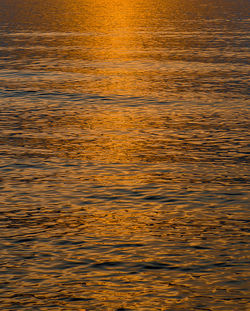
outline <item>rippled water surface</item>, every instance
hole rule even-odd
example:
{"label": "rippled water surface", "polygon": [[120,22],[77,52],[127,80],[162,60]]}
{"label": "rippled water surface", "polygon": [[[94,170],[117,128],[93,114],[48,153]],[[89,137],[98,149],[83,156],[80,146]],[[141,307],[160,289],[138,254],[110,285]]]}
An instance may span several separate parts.
{"label": "rippled water surface", "polygon": [[0,0],[0,243],[0,292],[1,310],[60,310],[133,311],[249,310],[249,71],[249,0],[176,1],[172,0],[105,0],[55,0]]}

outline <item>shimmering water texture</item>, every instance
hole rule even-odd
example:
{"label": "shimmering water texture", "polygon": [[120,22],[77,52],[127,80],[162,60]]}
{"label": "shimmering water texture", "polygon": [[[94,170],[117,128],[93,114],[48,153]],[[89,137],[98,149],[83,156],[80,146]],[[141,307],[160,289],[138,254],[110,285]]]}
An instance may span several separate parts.
{"label": "shimmering water texture", "polygon": [[120,1],[50,0],[0,0],[0,245],[0,310],[8,310],[163,311],[186,311],[199,310],[250,311],[249,270],[249,62],[249,0],[211,0],[200,1],[146,0]]}

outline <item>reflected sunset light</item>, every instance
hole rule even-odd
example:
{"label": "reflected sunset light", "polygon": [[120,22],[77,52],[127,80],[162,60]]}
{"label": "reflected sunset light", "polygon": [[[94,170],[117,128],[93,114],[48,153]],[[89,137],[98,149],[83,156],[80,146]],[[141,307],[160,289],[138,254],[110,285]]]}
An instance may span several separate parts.
{"label": "reflected sunset light", "polygon": [[0,287],[1,310],[74,311],[188,311],[195,310],[246,311],[249,303],[248,273],[249,201],[249,31],[248,0],[0,0],[0,242],[1,246]]}

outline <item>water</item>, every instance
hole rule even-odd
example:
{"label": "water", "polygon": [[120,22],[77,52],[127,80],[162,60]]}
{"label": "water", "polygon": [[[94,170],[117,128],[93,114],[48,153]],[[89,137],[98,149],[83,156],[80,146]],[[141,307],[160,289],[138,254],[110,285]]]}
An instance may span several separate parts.
{"label": "water", "polygon": [[245,0],[168,1],[62,0],[13,1],[0,0],[0,127],[1,251],[0,298],[2,310],[144,310],[236,310],[249,310],[249,85],[249,2]]}

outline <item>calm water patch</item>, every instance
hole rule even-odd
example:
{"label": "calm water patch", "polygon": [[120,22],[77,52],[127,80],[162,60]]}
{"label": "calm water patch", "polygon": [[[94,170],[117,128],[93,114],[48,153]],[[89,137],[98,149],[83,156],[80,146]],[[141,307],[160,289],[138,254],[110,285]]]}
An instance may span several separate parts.
{"label": "calm water patch", "polygon": [[249,2],[245,0],[233,1],[144,1],[63,1],[10,1],[0,0],[0,200],[1,206],[0,221],[1,267],[0,286],[1,308],[5,310],[166,310],[226,310],[245,311],[249,309],[249,41]]}

